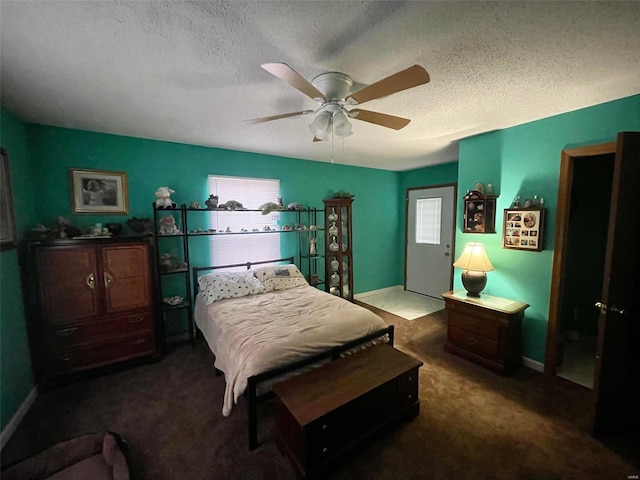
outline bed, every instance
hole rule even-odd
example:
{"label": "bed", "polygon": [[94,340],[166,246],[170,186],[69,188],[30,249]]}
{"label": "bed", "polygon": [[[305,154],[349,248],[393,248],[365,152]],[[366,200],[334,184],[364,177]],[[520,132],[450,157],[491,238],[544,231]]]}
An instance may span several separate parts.
{"label": "bed", "polygon": [[[393,326],[386,325],[381,318],[364,308],[311,286],[293,263],[293,258],[211,267],[197,267],[192,269],[195,301],[194,319],[215,358],[214,367],[224,374],[226,383],[222,414],[227,417],[241,396],[246,395],[249,405],[249,447],[252,451],[257,445],[257,403],[270,396],[270,386],[275,382],[370,345],[385,342],[393,344]],[[229,272],[232,268],[243,267],[243,271]]]}

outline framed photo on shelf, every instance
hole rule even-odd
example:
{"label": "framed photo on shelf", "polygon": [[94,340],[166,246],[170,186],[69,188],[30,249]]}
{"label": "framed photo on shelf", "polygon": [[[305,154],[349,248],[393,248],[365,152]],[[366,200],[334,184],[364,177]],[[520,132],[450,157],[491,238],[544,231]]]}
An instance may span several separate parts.
{"label": "framed photo on shelf", "polygon": [[129,207],[128,202],[127,179],[126,173],[120,172],[98,170],[70,169],[70,178],[73,209],[74,213],[109,214],[128,214]]}
{"label": "framed photo on shelf", "polygon": [[503,248],[536,251],[542,251],[544,243],[544,208],[535,207],[533,208],[510,208],[504,210],[503,235]]}
{"label": "framed photo on shelf", "polygon": [[13,201],[9,171],[9,163],[7,154],[5,150],[0,148],[1,157],[0,172],[0,249],[3,250],[16,247],[16,239]]}

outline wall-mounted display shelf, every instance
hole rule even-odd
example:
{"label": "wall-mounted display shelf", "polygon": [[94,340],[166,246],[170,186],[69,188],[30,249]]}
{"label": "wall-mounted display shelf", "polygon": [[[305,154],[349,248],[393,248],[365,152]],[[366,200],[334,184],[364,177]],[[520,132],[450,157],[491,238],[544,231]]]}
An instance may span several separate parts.
{"label": "wall-mounted display shelf", "polygon": [[479,191],[475,190],[471,190],[464,196],[464,213],[463,217],[464,221],[463,230],[464,233],[495,233],[495,221],[497,196],[493,195],[484,195]]}

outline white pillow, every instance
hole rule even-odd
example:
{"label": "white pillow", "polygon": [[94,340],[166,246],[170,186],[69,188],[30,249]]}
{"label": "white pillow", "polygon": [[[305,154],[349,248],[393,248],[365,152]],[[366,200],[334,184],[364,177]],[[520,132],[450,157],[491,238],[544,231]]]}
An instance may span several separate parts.
{"label": "white pillow", "polygon": [[266,293],[277,290],[282,290],[308,284],[308,283],[304,276],[295,265],[289,265],[265,267],[256,269],[254,272],[255,277],[264,285]]}
{"label": "white pillow", "polygon": [[252,272],[247,270],[243,272],[216,272],[200,276],[198,279],[200,290],[205,300],[205,304],[209,305],[214,302],[226,298],[232,298],[261,293],[265,293],[265,287],[257,278],[253,276]]}

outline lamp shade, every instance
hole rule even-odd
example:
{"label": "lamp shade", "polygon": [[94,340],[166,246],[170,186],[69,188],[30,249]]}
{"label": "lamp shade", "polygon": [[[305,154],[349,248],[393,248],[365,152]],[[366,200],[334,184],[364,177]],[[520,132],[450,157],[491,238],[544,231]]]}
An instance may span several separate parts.
{"label": "lamp shade", "polygon": [[482,272],[493,271],[494,269],[489,259],[486,254],[484,246],[482,243],[473,242],[466,245],[463,252],[453,265],[455,267],[461,268],[467,271],[473,271]]}

